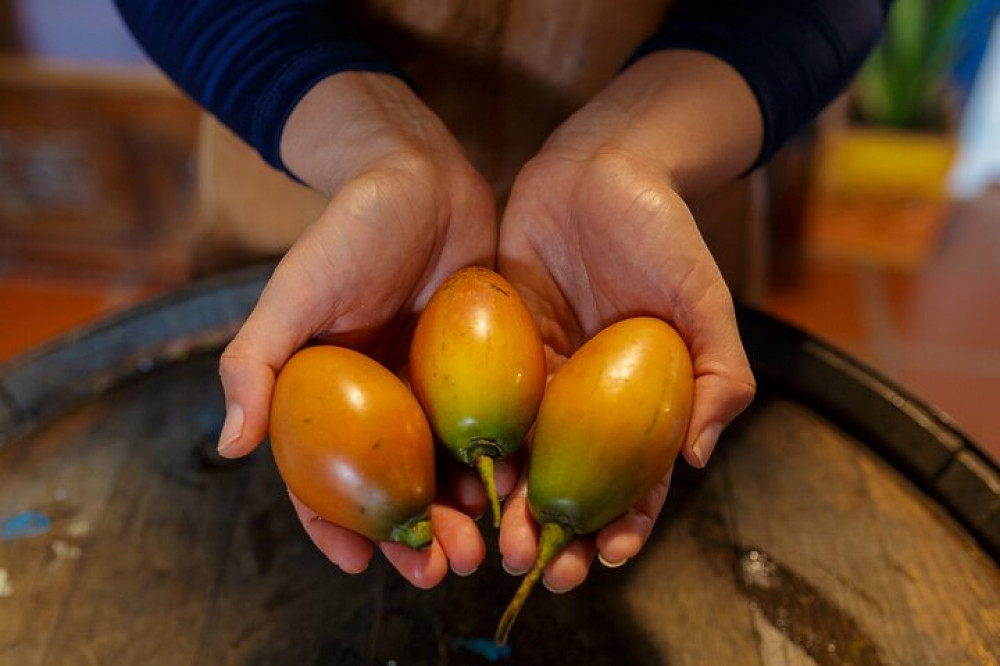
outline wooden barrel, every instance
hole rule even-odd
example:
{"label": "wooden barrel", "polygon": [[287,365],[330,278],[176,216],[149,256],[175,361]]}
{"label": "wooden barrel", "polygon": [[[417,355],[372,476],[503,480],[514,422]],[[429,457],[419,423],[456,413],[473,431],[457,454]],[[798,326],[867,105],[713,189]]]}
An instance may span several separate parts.
{"label": "wooden barrel", "polygon": [[537,591],[513,631],[509,656],[490,653],[489,638],[518,581],[500,571],[493,528],[483,525],[490,556],[475,576],[450,579],[430,592],[411,588],[378,556],[366,574],[348,577],[323,559],[298,526],[266,446],[240,462],[222,461],[213,451],[224,410],[217,375],[217,352],[250,309],[270,270],[258,269],[217,278],[141,307],[0,367],[0,664],[478,664],[499,658],[518,664],[993,664],[1000,653],[1000,473],[958,431],[921,403],[836,351],[758,312],[741,311],[741,329],[763,390],[753,406],[726,434],[708,471],[678,470],[670,498],[649,544],[635,561],[615,571],[596,566],[584,586],[564,596]]}

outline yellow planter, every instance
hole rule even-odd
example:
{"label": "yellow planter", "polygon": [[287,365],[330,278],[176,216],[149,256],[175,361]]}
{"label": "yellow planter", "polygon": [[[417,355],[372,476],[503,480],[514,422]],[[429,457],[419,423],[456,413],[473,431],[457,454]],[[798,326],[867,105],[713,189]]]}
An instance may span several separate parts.
{"label": "yellow planter", "polygon": [[817,144],[812,182],[806,208],[805,243],[810,252],[872,264],[877,266],[909,270],[921,267],[936,246],[947,220],[950,204],[947,192],[947,178],[955,153],[956,141],[951,135],[864,128],[849,128],[824,135]]}

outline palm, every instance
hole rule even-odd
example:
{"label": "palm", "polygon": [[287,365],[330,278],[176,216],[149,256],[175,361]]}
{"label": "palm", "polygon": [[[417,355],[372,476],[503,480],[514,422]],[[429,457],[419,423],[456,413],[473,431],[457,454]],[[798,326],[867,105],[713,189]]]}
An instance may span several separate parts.
{"label": "palm", "polygon": [[596,164],[556,155],[541,158],[524,171],[514,190],[501,232],[500,267],[525,293],[539,319],[547,342],[558,355],[566,355],[608,324],[632,315],[649,314],[669,320],[681,329],[689,344],[697,344],[700,330],[690,312],[707,300],[728,298],[722,279],[698,233],[695,223],[684,202],[661,179],[638,174],[625,159],[606,159]]}
{"label": "palm", "polygon": [[[393,368],[404,361],[414,318],[435,287],[450,273],[468,264],[492,264],[496,235],[491,192],[479,176],[470,169],[442,169],[427,160],[406,160],[369,170],[340,187],[321,217],[294,244],[276,269],[251,316],[223,355],[222,372],[228,395],[238,394],[247,416],[241,441],[226,455],[240,455],[265,437],[273,377],[292,353],[311,339],[361,349]],[[417,552],[398,544],[379,544],[389,559],[408,580],[422,587],[433,586],[447,574],[449,563],[457,570],[472,570],[484,556],[484,546],[472,520],[458,510],[439,504],[430,508],[436,536],[430,548]],[[324,554],[348,572],[363,570],[372,556],[372,544],[358,535],[323,521],[293,497],[293,504],[310,538]]]}
{"label": "palm", "polygon": [[[656,316],[674,324],[689,346],[695,369],[695,399],[690,430],[683,450],[689,462],[702,466],[695,444],[699,435],[714,423],[726,423],[747,405],[753,392],[753,381],[736,330],[731,297],[686,205],[661,176],[626,156],[610,155],[587,158],[564,148],[549,148],[524,169],[515,184],[502,226],[498,252],[500,269],[522,293],[538,320],[554,367],[599,330],[618,320],[639,314]],[[597,534],[596,545],[607,560],[618,562],[636,555],[648,535],[666,496],[669,475],[642,502]],[[520,497],[510,503],[500,548],[514,568],[522,568],[533,556],[535,535],[525,502]],[[545,578],[555,578],[555,587],[572,587],[584,579],[595,545],[577,540],[554,563]]]}
{"label": "palm", "polygon": [[[304,234],[286,256],[272,281],[276,308],[287,302],[302,344],[309,337],[361,349],[395,367],[404,360],[413,317],[435,288],[447,275],[465,265],[492,263],[494,230],[491,198],[472,173],[462,174],[432,190],[421,173],[373,172],[354,180],[338,193],[320,219]],[[458,194],[467,191],[477,196]]]}

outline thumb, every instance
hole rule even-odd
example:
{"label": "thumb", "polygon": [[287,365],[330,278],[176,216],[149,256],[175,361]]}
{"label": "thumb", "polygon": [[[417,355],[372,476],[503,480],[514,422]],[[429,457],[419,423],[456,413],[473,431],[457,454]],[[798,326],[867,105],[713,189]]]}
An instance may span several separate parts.
{"label": "thumb", "polygon": [[751,403],[755,390],[754,381],[747,366],[745,373],[741,371],[724,374],[704,374],[696,378],[694,392],[694,405],[688,432],[682,451],[688,463],[698,468],[705,467],[714,450],[722,430],[744,410]]}
{"label": "thumb", "polygon": [[276,269],[250,315],[234,338],[227,346],[220,359],[219,372],[225,395],[226,416],[217,447],[221,456],[232,458],[244,456],[256,448],[267,435],[270,403],[277,373],[292,354],[310,338],[311,332],[307,318],[310,308],[303,301],[303,295],[310,293],[305,285],[299,285],[294,273],[282,262]]}
{"label": "thumb", "polygon": [[682,451],[686,460],[695,467],[702,468],[707,464],[721,433],[752,401],[756,390],[756,384],[740,339],[731,303],[723,319],[710,320],[713,324],[702,329],[700,338],[693,347],[694,357],[694,400],[690,423]]}

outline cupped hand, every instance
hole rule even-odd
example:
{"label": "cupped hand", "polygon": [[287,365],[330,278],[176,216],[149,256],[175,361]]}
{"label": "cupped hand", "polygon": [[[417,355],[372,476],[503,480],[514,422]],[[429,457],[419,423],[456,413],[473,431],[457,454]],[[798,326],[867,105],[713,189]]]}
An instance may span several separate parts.
{"label": "cupped hand", "polygon": [[[692,356],[696,384],[692,415],[682,452],[689,464],[704,467],[721,432],[753,399],[755,384],[737,330],[732,297],[686,203],[678,192],[678,180],[656,145],[670,135],[648,115],[669,116],[670,96],[659,100],[662,72],[637,72],[583,109],[559,129],[516,179],[500,229],[498,268],[520,291],[536,318],[547,346],[551,372],[581,344],[609,324],[634,315],[654,315],[672,324],[686,341]],[[611,567],[635,557],[647,539],[667,496],[670,473],[637,504],[593,537],[575,539],[547,568],[543,581],[550,590],[565,592],[584,581],[595,552]],[[506,569],[514,573],[526,571],[535,559],[538,531],[528,508],[523,478],[506,505],[499,542]],[[684,144],[665,142],[683,153]]]}
{"label": "cupped hand", "polygon": [[[311,340],[357,348],[393,368],[404,361],[414,318],[443,278],[459,268],[473,264],[492,265],[496,241],[494,203],[488,186],[467,162],[458,145],[441,123],[400,80],[382,74],[346,73],[331,76],[311,90],[291,114],[282,138],[282,154],[288,168],[304,181],[331,196],[324,213],[296,241],[277,266],[251,314],[221,357],[220,374],[225,392],[227,414],[219,445],[222,456],[239,457],[251,452],[267,435],[269,406],[276,375],[293,352]],[[430,508],[435,537],[431,546],[419,552],[398,544],[378,544],[389,560],[415,586],[430,587],[441,581],[450,567],[461,574],[473,571],[484,557],[484,545],[472,518],[443,501]],[[293,497],[293,505],[309,537],[328,558],[349,573],[364,570],[372,556],[373,544],[354,533],[324,521]]]}

